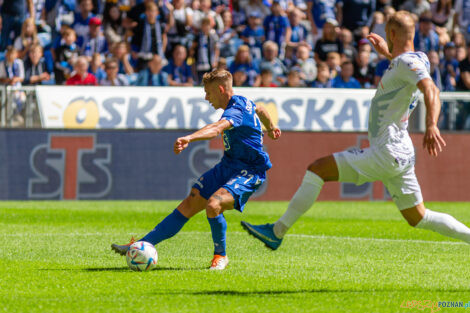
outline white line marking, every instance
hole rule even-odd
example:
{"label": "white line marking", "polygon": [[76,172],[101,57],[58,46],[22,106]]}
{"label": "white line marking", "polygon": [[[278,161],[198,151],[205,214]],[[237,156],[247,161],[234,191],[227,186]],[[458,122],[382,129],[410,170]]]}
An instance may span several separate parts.
{"label": "white line marking", "polygon": [[[444,241],[435,241],[412,239],[400,239],[380,238],[339,236],[319,235],[293,234],[289,234],[285,237],[303,238],[312,239],[335,240],[358,241],[366,241],[389,242],[415,243],[420,244],[431,244],[454,245],[468,245],[464,242]],[[130,237],[137,234],[133,233],[119,233],[113,234],[107,233],[98,232],[94,233],[24,233],[4,234],[0,234],[0,237],[10,237],[55,236],[77,237],[100,236],[104,236],[108,237],[112,235],[116,237],[125,235]],[[188,231],[186,232],[178,232],[178,234],[188,235],[195,234],[210,234],[210,232],[193,231],[193,232]],[[241,235],[245,235],[245,232],[229,232],[229,234]]]}

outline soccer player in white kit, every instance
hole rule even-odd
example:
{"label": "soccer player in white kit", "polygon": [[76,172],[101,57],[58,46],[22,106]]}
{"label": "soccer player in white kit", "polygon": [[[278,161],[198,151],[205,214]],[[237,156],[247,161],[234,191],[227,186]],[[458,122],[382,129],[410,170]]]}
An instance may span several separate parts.
{"label": "soccer player in white kit", "polygon": [[377,181],[383,182],[403,216],[411,226],[429,230],[470,243],[470,229],[448,214],[435,212],[425,208],[420,188],[414,170],[415,154],[412,142],[407,131],[408,119],[416,105],[420,90],[424,95],[426,110],[426,129],[423,141],[423,146],[431,156],[437,156],[445,144],[437,126],[440,109],[439,91],[429,75],[430,67],[426,54],[422,52],[414,52],[413,40],[415,32],[414,20],[407,11],[398,11],[391,17],[386,26],[387,41],[372,32],[368,38],[377,51],[391,60],[390,65],[380,82],[370,107],[368,136],[371,147],[365,149],[353,149],[337,153],[317,160],[309,166],[301,184],[283,216],[273,224],[255,225],[242,221],[242,226],[252,235],[264,242],[266,246],[274,250],[278,248],[287,230],[311,207],[321,191],[324,182],[333,181],[354,183],[358,185],[368,182]]}

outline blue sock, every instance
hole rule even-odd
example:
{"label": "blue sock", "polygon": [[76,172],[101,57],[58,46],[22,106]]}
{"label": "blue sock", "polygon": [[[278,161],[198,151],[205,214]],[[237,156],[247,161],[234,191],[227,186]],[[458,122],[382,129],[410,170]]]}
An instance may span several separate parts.
{"label": "blue sock", "polygon": [[138,241],[145,241],[151,243],[155,245],[162,241],[172,237],[179,232],[184,225],[189,219],[184,216],[176,209],[170,214],[162,221],[151,231],[141,239]]}
{"label": "blue sock", "polygon": [[226,254],[226,236],[227,224],[223,214],[221,214],[214,218],[208,218],[209,223],[211,228],[212,236],[214,244],[214,254],[225,256]]}

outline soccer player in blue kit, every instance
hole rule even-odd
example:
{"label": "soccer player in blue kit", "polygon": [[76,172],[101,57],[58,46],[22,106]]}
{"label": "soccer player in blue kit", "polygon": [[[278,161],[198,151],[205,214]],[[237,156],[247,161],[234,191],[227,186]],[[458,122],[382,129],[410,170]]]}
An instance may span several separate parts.
{"label": "soccer player in blue kit", "polygon": [[[177,139],[174,144],[174,154],[179,154],[193,141],[213,139],[221,134],[223,138],[224,148],[224,155],[220,162],[200,177],[192,187],[190,195],[181,202],[178,207],[145,236],[139,240],[149,242],[155,245],[179,232],[184,225],[192,216],[205,209],[211,229],[214,246],[214,255],[210,268],[214,270],[224,270],[229,261],[226,252],[226,233],[227,225],[223,212],[234,208],[242,212],[246,203],[251,195],[259,188],[266,178],[266,171],[272,166],[268,154],[263,151],[263,134],[261,123],[266,127],[269,138],[278,139],[281,134],[280,129],[274,125],[269,114],[265,108],[256,106],[253,102],[242,96],[234,95],[232,87],[232,75],[226,70],[216,70],[203,75],[203,81],[204,89],[206,94],[205,98],[216,109],[225,110],[219,121],[208,125],[191,134]],[[112,249],[122,255],[126,253],[130,244],[125,245],[111,244]]]}

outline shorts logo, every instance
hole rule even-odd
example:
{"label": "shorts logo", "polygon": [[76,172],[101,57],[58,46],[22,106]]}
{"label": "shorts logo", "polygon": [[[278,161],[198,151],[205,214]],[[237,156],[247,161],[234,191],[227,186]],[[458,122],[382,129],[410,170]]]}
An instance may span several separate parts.
{"label": "shorts logo", "polygon": [[111,162],[111,144],[97,144],[95,134],[62,134],[49,134],[48,144],[39,144],[32,151],[30,155],[30,168],[36,176],[29,179],[28,190],[28,197],[32,199],[85,199],[102,198],[109,194],[112,184],[112,176],[108,166]]}

